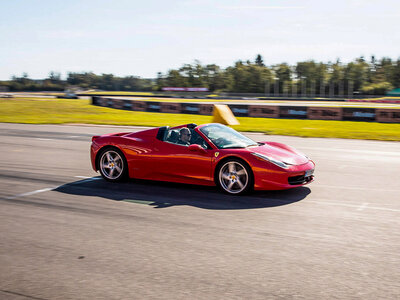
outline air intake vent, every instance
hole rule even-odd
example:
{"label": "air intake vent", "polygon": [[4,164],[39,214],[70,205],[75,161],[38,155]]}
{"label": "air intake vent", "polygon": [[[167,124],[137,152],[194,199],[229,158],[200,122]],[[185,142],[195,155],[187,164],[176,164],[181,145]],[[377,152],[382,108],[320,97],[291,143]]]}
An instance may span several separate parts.
{"label": "air intake vent", "polygon": [[297,176],[289,177],[288,180],[289,184],[293,185],[297,185],[304,184],[313,180],[313,176],[311,175],[307,177],[303,176],[305,175],[299,175],[301,176]]}

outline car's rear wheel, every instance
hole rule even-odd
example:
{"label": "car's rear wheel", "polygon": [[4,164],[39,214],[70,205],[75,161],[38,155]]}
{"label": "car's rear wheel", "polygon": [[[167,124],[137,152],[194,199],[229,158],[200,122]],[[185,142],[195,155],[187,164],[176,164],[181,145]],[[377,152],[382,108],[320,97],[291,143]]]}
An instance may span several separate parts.
{"label": "car's rear wheel", "polygon": [[103,178],[109,181],[121,181],[126,178],[127,170],[127,164],[125,158],[123,154],[119,149],[113,148],[108,148],[103,151],[100,155],[99,164],[99,170]]}
{"label": "car's rear wheel", "polygon": [[225,192],[229,194],[243,194],[250,191],[253,186],[253,177],[252,172],[249,166],[244,162],[238,159],[230,159],[221,165],[218,171],[218,178],[217,182],[220,188]]}

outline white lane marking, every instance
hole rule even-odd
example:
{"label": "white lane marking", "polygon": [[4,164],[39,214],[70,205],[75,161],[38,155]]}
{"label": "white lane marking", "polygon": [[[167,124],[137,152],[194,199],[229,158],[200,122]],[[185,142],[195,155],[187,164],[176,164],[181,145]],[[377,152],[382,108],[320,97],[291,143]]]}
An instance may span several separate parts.
{"label": "white lane marking", "polygon": [[381,188],[383,189],[378,188],[360,187],[355,187],[337,186],[331,185],[315,184],[314,188],[315,187],[327,188],[338,189],[359,190],[377,191],[382,192],[400,192],[400,190],[398,189],[391,189]]}
{"label": "white lane marking", "polygon": [[76,138],[80,136],[76,136],[72,135],[73,136],[69,136],[69,138]]}
{"label": "white lane marking", "polygon": [[4,199],[10,200],[18,198],[32,195],[36,194],[53,190],[59,187],[49,187],[51,188],[46,188],[33,191],[25,193],[19,194],[13,196],[7,197]]}
{"label": "white lane marking", "polygon": [[[334,202],[327,202],[323,200],[319,201],[309,200],[311,201],[304,200],[310,203],[322,204],[329,205],[341,206],[348,207],[356,208],[360,208],[360,205],[356,204],[350,204]],[[382,207],[370,206],[366,206],[363,208],[368,209],[380,210],[385,211],[400,212],[400,209],[395,209]]]}
{"label": "white lane marking", "polygon": [[358,207],[357,210],[360,211],[364,210],[366,207],[367,209],[368,203],[364,203]]}
{"label": "white lane marking", "polygon": [[[61,187],[66,185],[71,184],[71,183],[67,183],[59,186],[46,188],[33,191],[19,194],[12,196],[10,196],[3,199],[12,200],[18,198],[24,197],[36,194],[54,190]],[[72,184],[78,184],[91,181],[102,179],[101,177],[96,177],[78,176],[73,176],[77,178],[81,178],[85,179],[76,183],[72,183]]]}
{"label": "white lane marking", "polygon": [[55,139],[43,138],[36,138],[37,140],[46,141],[54,140]]}
{"label": "white lane marking", "polygon": [[336,148],[330,148],[306,147],[300,147],[299,145],[298,149],[317,150],[322,152],[331,151],[339,153],[344,153],[346,152],[360,154],[366,154],[385,155],[396,156],[400,156],[400,152],[379,151],[365,150],[348,149]]}

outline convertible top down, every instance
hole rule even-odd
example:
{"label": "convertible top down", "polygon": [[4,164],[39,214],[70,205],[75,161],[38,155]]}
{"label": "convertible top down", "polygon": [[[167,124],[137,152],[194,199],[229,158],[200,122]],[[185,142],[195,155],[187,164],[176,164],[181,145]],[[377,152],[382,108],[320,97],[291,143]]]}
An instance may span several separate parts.
{"label": "convertible top down", "polygon": [[188,124],[171,128],[167,126],[135,132],[128,132],[109,134],[92,137],[91,158],[93,169],[100,172],[103,178],[109,181],[120,181],[128,177],[133,178],[165,181],[203,185],[217,185],[225,192],[231,194],[241,194],[253,190],[277,190],[297,187],[312,182],[315,165],[308,157],[291,147],[284,144],[273,142],[256,142],[229,127],[216,123],[202,125]]}

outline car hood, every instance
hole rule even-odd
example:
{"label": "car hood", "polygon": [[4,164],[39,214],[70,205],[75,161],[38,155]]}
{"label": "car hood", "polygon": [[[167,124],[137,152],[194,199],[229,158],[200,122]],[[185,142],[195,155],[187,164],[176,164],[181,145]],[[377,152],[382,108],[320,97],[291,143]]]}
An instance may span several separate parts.
{"label": "car hood", "polygon": [[301,165],[306,163],[310,160],[307,157],[295,149],[285,145],[276,143],[265,143],[265,144],[249,148],[247,149],[251,152],[255,153],[259,153],[267,156],[276,160],[278,160],[290,165]]}

